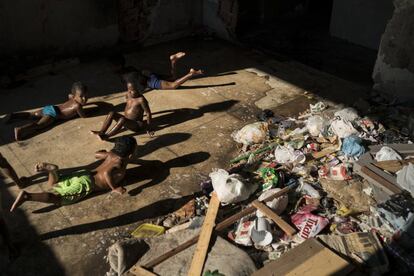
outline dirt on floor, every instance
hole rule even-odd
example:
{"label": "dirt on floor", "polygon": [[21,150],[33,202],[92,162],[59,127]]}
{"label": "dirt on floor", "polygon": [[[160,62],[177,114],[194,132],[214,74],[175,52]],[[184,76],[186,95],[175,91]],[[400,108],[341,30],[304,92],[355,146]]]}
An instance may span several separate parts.
{"label": "dirt on floor", "polygon": [[[206,71],[205,76],[190,81],[177,90],[153,90],[145,94],[153,114],[156,133],[152,139],[145,133],[124,132],[119,135],[133,135],[139,143],[139,161],[129,166],[125,183],[128,193],[121,195],[108,193],[96,195],[73,205],[56,207],[40,203],[28,202],[12,213],[5,211],[6,219],[12,234],[12,239],[20,249],[20,256],[6,269],[10,275],[102,275],[109,269],[105,259],[107,248],[117,240],[128,235],[140,223],[169,213],[180,207],[191,194],[200,191],[199,183],[214,168],[228,168],[228,162],[236,153],[235,143],[231,139],[231,133],[245,124],[253,122],[260,109],[255,103],[263,103],[262,98],[267,97],[266,103],[273,109],[279,106],[287,113],[297,113],[303,109],[302,105],[316,97],[337,103],[347,104],[361,97],[365,90],[356,85],[309,68],[299,63],[275,61],[261,53],[251,51],[217,40],[185,39],[147,48],[125,54],[127,64],[159,73],[167,73],[169,69],[169,55],[177,51],[185,51],[188,55],[179,62],[179,71],[182,75],[191,68],[200,68]],[[100,59],[86,62],[31,79],[17,88],[0,90],[0,114],[6,114],[12,112],[37,109],[50,104],[57,104],[65,100],[73,82],[81,81],[89,87],[90,103],[98,103],[98,108],[92,106],[88,118],[62,122],[31,138],[20,142],[15,142],[13,138],[13,128],[24,123],[18,122],[8,125],[1,124],[0,141],[0,151],[15,168],[19,176],[30,176],[31,183],[26,189],[31,192],[46,191],[45,176],[34,174],[34,165],[38,162],[45,161],[56,164],[63,170],[91,168],[95,165],[94,152],[101,149],[111,149],[111,144],[97,139],[88,131],[99,129],[105,116],[110,110],[123,111],[125,89],[107,60]],[[19,191],[15,185],[6,183],[0,186],[2,208],[7,211]]]}

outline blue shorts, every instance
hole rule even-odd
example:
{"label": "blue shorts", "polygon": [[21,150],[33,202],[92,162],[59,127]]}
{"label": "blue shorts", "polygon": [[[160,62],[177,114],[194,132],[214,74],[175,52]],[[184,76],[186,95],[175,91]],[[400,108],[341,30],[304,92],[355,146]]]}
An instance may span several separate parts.
{"label": "blue shorts", "polygon": [[149,77],[147,81],[147,86],[152,89],[161,89],[161,81],[158,77],[158,76],[152,73]]}
{"label": "blue shorts", "polygon": [[42,110],[43,117],[44,116],[49,116],[53,118],[56,118],[58,114],[58,112],[57,107],[52,105],[47,105],[49,106],[45,106]]}

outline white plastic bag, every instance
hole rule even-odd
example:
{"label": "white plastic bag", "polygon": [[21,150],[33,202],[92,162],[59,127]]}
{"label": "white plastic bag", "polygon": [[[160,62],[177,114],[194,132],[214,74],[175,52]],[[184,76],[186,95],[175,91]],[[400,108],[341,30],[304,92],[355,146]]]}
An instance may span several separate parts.
{"label": "white plastic bag", "polygon": [[337,120],[333,120],[331,124],[331,130],[340,138],[345,138],[354,134],[358,134],[358,132],[349,121],[341,119],[335,119]]}
{"label": "white plastic bag", "polygon": [[213,188],[216,193],[218,198],[222,203],[226,204],[239,202],[247,199],[250,195],[250,194],[256,190],[257,186],[252,184],[247,186],[243,183],[243,179],[240,175],[236,174],[229,174],[226,170],[218,169],[209,174],[212,181]]}
{"label": "white plastic bag", "polygon": [[358,118],[359,118],[359,116],[357,112],[354,108],[348,107],[334,113],[335,116],[339,117],[344,120],[349,121],[353,121]]}
{"label": "white plastic bag", "polygon": [[326,123],[324,119],[320,116],[318,115],[314,115],[307,119],[306,126],[309,132],[312,136],[319,136],[319,135],[322,131]]}
{"label": "white plastic bag", "polygon": [[267,138],[268,134],[268,123],[264,122],[257,122],[245,126],[241,129],[232,133],[232,137],[237,143],[241,143],[245,145],[249,145],[253,144],[262,143]]}
{"label": "white plastic bag", "polygon": [[397,184],[399,185],[406,190],[411,193],[411,194],[414,198],[414,165],[411,163],[407,164],[409,165],[403,167],[401,170],[396,173],[397,175]]}
{"label": "white plastic bag", "polygon": [[398,160],[402,160],[402,157],[393,149],[387,146],[383,146],[375,155],[375,160],[379,162],[380,161]]}
{"label": "white plastic bag", "polygon": [[295,158],[295,152],[293,148],[294,147],[288,146],[277,146],[274,152],[275,160],[277,162],[281,164],[291,163],[294,162]]}

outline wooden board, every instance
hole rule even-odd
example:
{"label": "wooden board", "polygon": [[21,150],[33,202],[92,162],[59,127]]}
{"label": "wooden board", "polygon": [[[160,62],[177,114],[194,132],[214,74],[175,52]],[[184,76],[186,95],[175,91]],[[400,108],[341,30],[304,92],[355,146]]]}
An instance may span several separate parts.
{"label": "wooden board", "polygon": [[188,274],[190,276],[200,276],[202,272],[210,242],[211,237],[215,223],[216,218],[220,204],[220,202],[215,192],[214,191],[210,200],[207,212],[202,227],[200,231],[199,238],[193,257],[192,262]]}
{"label": "wooden board", "polygon": [[272,275],[297,276],[324,276],[333,275],[338,276],[347,275],[353,271],[354,267],[344,259],[339,256],[316,240],[312,238],[307,240],[301,244],[284,254],[278,259],[267,264],[261,269],[255,272],[252,276],[268,276]]}
{"label": "wooden board", "polygon": [[273,221],[289,236],[293,236],[296,232],[296,230],[287,223],[279,216],[268,207],[264,204],[257,200],[256,200],[251,204],[255,207],[263,213],[264,213],[266,217],[267,217]]}
{"label": "wooden board", "polygon": [[402,160],[395,160],[385,161],[375,162],[372,164],[376,166],[379,168],[387,171],[393,173],[395,173],[400,170],[405,166],[409,164],[410,163],[414,163],[414,158],[408,158],[410,159]]}
{"label": "wooden board", "polygon": [[147,270],[140,266],[136,265],[135,265],[128,271],[134,275],[139,276],[155,276],[157,275]]}
{"label": "wooden board", "polygon": [[337,151],[338,151],[338,147],[334,145],[328,147],[321,150],[322,151],[312,153],[312,155],[314,159],[318,159],[324,157],[329,154],[331,154]]}
{"label": "wooden board", "polygon": [[399,193],[403,191],[397,186],[390,182],[386,179],[380,175],[369,169],[368,166],[365,166],[361,168],[361,172],[367,175],[381,185],[394,193]]}
{"label": "wooden board", "polygon": [[[198,241],[199,235],[198,235],[181,244],[175,248],[168,251],[162,255],[152,260],[145,264],[145,267],[151,268],[159,264],[178,253],[186,249],[194,244]],[[257,209],[252,206],[248,206],[248,207],[237,213],[227,218],[221,222],[217,224],[216,231],[221,231],[225,229],[243,217],[252,213]],[[292,186],[286,186],[281,190],[263,200],[263,202],[270,201],[283,195],[288,193],[291,189],[297,187],[294,185]]]}

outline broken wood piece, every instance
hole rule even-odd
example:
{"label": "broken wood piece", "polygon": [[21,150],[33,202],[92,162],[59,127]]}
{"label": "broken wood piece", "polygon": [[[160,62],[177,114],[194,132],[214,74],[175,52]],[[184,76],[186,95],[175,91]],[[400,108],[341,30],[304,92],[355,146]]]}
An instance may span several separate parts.
{"label": "broken wood piece", "polygon": [[157,275],[153,273],[140,266],[136,264],[128,271],[134,275],[139,276],[155,276]]}
{"label": "broken wood piece", "polygon": [[402,168],[410,163],[414,163],[414,158],[408,158],[410,159],[400,160],[392,160],[375,162],[372,164],[379,168],[386,171],[393,173],[395,173],[402,169]]}
{"label": "broken wood piece", "polygon": [[287,235],[291,237],[292,236],[296,233],[296,230],[292,227],[279,216],[272,210],[267,206],[261,202],[257,200],[256,200],[251,204],[263,213],[265,214],[265,216],[269,218],[277,224]]}
{"label": "broken wood piece", "polygon": [[329,154],[331,154],[339,150],[337,146],[329,146],[318,152],[311,153],[314,159],[318,159],[324,157]]}
{"label": "broken wood piece", "polygon": [[[191,239],[181,244],[177,247],[156,258],[144,265],[146,268],[151,268],[161,263],[167,259],[173,256],[186,249],[198,241],[199,234]],[[216,231],[220,231],[225,229],[243,217],[252,213],[257,209],[253,206],[248,206],[248,207],[217,224]],[[283,195],[287,193],[292,189],[296,187],[296,185],[290,185],[285,187],[281,190],[263,200],[263,202],[270,201]]]}
{"label": "broken wood piece", "polygon": [[207,212],[199,235],[199,239],[195,250],[190,268],[188,272],[188,276],[200,276],[202,272],[207,254],[208,249],[209,247],[210,241],[215,223],[216,218],[220,204],[220,202],[215,192],[214,191],[210,200]]}
{"label": "broken wood piece", "polygon": [[333,275],[338,276],[349,275],[355,268],[354,266],[328,248],[323,245],[315,239],[311,238],[285,253],[278,259],[265,264],[264,267],[252,274],[254,276],[271,276],[276,275],[295,276],[299,275],[304,276],[314,276],[312,275],[324,276]]}
{"label": "broken wood piece", "polygon": [[379,184],[390,191],[394,193],[398,193],[402,192],[402,189],[390,182],[386,179],[380,175],[377,174],[366,166],[364,166],[361,168],[361,172],[365,174],[374,180]]}

